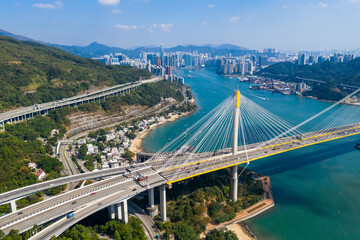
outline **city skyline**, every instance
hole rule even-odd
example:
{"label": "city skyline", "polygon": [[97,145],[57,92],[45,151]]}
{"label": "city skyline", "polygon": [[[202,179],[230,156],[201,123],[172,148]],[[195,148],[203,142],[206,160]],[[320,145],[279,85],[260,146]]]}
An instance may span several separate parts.
{"label": "city skyline", "polygon": [[356,40],[360,35],[355,29],[360,17],[357,13],[360,8],[360,0],[298,1],[275,0],[270,2],[260,1],[198,1],[194,2],[184,1],[180,2],[174,1],[169,4],[165,1],[145,0],[95,0],[89,1],[55,0],[23,1],[0,2],[0,18],[2,23],[0,28],[15,34],[23,35],[41,41],[59,44],[85,46],[94,41],[111,46],[126,48],[131,48],[139,46],[158,45],[162,41],[166,47],[172,47],[178,45],[202,45],[209,44],[216,45],[228,43],[256,50],[272,47],[282,50],[350,50],[360,48]]}

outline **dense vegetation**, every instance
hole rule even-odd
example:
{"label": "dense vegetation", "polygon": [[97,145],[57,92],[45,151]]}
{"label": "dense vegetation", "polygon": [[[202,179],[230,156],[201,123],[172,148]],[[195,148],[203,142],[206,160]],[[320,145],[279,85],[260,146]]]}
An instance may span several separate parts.
{"label": "dense vegetation", "polygon": [[186,239],[198,239],[201,232],[205,231],[206,225],[210,222],[217,223],[221,223],[235,218],[237,212],[249,207],[259,201],[262,197],[263,189],[260,181],[254,181],[251,173],[247,171],[242,178],[243,183],[239,187],[239,200],[235,202],[229,200],[228,170],[222,170],[215,173],[210,173],[196,178],[188,182],[183,182],[173,185],[173,187],[168,193],[169,200],[167,204],[168,214],[170,222],[164,224],[160,221],[155,221],[160,230],[166,230],[167,234],[174,233],[175,240]]}
{"label": "dense vegetation", "polygon": [[21,106],[26,106],[38,103],[51,101],[75,95],[88,89],[93,86],[102,87],[106,85],[114,85],[138,80],[141,78],[150,78],[150,73],[146,71],[126,66],[107,66],[100,62],[94,60],[82,58],[63,51],[59,49],[33,42],[22,42],[8,37],[0,36],[0,83],[2,87],[0,89],[0,110]]}
{"label": "dense vegetation", "polygon": [[[111,220],[102,225],[96,225],[93,227],[85,226],[80,224],[76,224],[76,225],[67,230],[58,237],[53,236],[52,240],[97,240],[104,239],[98,236],[104,234],[111,237],[115,240],[145,240],[147,239],[140,220],[134,217],[130,217],[128,223],[124,225],[121,221],[115,220]],[[40,231],[43,228],[35,225],[33,229],[24,233],[20,235],[18,230],[11,230],[7,237],[0,229],[0,239],[5,240],[24,240],[29,239],[32,235]]]}
{"label": "dense vegetation", "polygon": [[327,82],[332,82],[336,84],[345,84],[357,86],[360,86],[360,58],[355,58],[357,59],[344,63],[336,63],[328,61],[323,62],[311,65],[296,65],[292,63],[288,62],[284,62],[275,64],[268,67],[262,70],[261,69],[261,73],[268,74],[282,75],[290,80],[295,81],[296,76],[304,78],[314,79]]}
{"label": "dense vegetation", "polygon": [[354,86],[360,86],[360,58],[355,58],[357,59],[344,63],[336,63],[328,61],[311,65],[298,65],[288,62],[277,63],[266,68],[260,71],[260,74],[272,77],[275,77],[285,81],[294,82],[300,81],[296,77],[318,80],[326,82],[325,84],[320,84],[320,85],[309,82],[310,85],[313,85],[313,90],[303,95],[316,97],[320,99],[331,100],[339,100],[345,96],[351,91],[338,85],[339,84],[344,84]]}
{"label": "dense vegetation", "polygon": [[[28,166],[29,161],[37,163],[38,167],[44,170],[47,174],[45,180],[48,180],[56,178],[60,176],[60,172],[63,168],[62,164],[58,159],[51,157],[53,152],[51,144],[43,140],[50,136],[51,130],[55,128],[59,129],[62,127],[53,120],[48,117],[42,116],[36,116],[36,117],[26,122],[6,126],[6,132],[0,133],[0,192],[4,192],[38,182],[38,178]],[[22,199],[17,202],[19,208],[24,207],[41,199],[41,192]],[[63,190],[63,186],[47,190],[47,194],[56,194]],[[9,212],[8,205],[0,206],[0,213]]]}

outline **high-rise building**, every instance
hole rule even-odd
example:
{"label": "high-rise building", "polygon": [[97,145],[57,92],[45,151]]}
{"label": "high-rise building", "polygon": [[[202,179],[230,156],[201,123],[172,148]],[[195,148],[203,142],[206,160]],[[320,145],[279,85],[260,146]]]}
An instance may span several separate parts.
{"label": "high-rise building", "polygon": [[259,67],[262,68],[266,67],[268,64],[268,59],[267,55],[263,55],[259,56]]}
{"label": "high-rise building", "polygon": [[164,56],[165,54],[164,45],[165,44],[161,43],[160,48],[160,56],[161,66],[165,66],[165,61]]}
{"label": "high-rise building", "polygon": [[263,53],[268,54],[276,54],[277,52],[277,48],[264,48],[263,51]]}
{"label": "high-rise building", "polygon": [[306,63],[306,54],[305,53],[301,53],[300,55],[299,53],[298,60],[298,64],[301,65],[305,65]]}
{"label": "high-rise building", "polygon": [[309,61],[308,59],[309,64],[315,64],[316,63],[316,59],[315,56],[311,55],[310,57],[309,55]]}
{"label": "high-rise building", "polygon": [[170,66],[166,66],[166,74],[168,75],[172,75],[172,67]]}

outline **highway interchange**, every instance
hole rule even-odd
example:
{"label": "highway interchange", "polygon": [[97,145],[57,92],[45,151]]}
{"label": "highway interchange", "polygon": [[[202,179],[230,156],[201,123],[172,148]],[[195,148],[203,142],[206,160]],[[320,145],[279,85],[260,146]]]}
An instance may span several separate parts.
{"label": "highway interchange", "polygon": [[[28,194],[54,186],[57,184],[61,185],[73,181],[83,180],[97,176],[113,176],[112,178],[106,179],[81,188],[70,191],[53,197],[10,214],[4,216],[0,218],[0,227],[5,233],[14,228],[19,229],[21,233],[36,224],[42,224],[56,218],[63,217],[61,221],[56,222],[53,224],[61,224],[62,231],[71,226],[71,225],[98,210],[118,202],[124,199],[128,199],[137,194],[151,188],[184,180],[203,174],[247,162],[246,153],[240,149],[239,154],[234,156],[230,154],[225,154],[213,156],[215,153],[203,153],[198,155],[189,153],[181,154],[171,157],[161,157],[156,160],[134,165],[127,170],[126,167],[111,169],[66,177],[59,179],[49,181],[0,194],[0,199],[3,203],[10,200],[22,197]],[[311,145],[353,135],[360,133],[360,124],[354,124],[332,129],[325,132],[316,132],[304,134],[299,138],[294,136],[280,139],[275,142],[261,144],[257,147],[253,146],[248,147],[249,162],[269,156]],[[58,228],[53,229],[48,227],[41,233],[49,236],[58,235],[62,232]],[[75,210],[75,216],[69,220],[65,220],[64,215]],[[148,176],[148,180],[137,182],[138,176]],[[20,211],[22,214],[18,215]],[[100,206],[97,205],[101,202]]]}

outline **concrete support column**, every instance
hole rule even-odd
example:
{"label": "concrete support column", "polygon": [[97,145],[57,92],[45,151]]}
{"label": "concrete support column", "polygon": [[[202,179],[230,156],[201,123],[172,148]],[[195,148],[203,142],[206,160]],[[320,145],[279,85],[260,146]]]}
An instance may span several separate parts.
{"label": "concrete support column", "polygon": [[108,206],[109,219],[115,219],[115,206],[113,205],[109,205],[111,206]]}
{"label": "concrete support column", "polygon": [[14,200],[10,202],[9,205],[11,213],[18,211],[17,210],[16,201]]}
{"label": "concrete support column", "polygon": [[[239,126],[240,106],[240,93],[237,89],[233,94],[233,137],[233,144],[232,149],[233,155],[236,155],[238,151],[238,136]],[[238,166],[234,166],[230,168],[230,190],[230,199],[234,201],[238,201]]]}
{"label": "concrete support column", "polygon": [[238,167],[237,165],[230,168],[230,194],[229,192],[230,198],[231,200],[236,201],[238,200]]}
{"label": "concrete support column", "polygon": [[122,218],[122,212],[121,203],[119,203],[115,205],[115,216],[117,220],[121,220]]}
{"label": "concrete support column", "polygon": [[128,209],[127,200],[123,200],[125,201],[121,202],[121,208],[122,222],[124,223],[128,223]]}
{"label": "concrete support column", "polygon": [[150,207],[154,207],[154,188],[152,188],[148,190],[149,204]]}
{"label": "concrete support column", "polygon": [[160,185],[160,213],[161,219],[164,223],[167,219],[166,208],[166,185],[162,185],[161,187]]}

